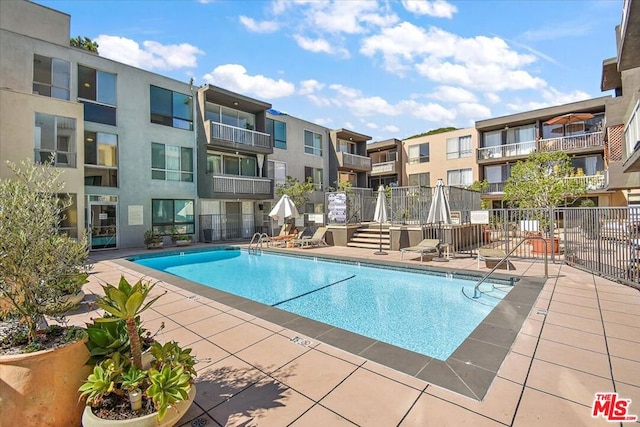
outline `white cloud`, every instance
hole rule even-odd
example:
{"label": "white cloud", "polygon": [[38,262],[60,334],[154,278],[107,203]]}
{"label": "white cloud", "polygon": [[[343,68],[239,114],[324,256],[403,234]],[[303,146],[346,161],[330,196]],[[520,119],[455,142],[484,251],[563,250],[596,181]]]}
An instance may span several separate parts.
{"label": "white cloud", "polygon": [[294,35],[294,39],[296,42],[302,49],[316,53],[325,53],[333,55],[338,55],[347,58],[350,56],[349,51],[339,46],[337,46],[322,38],[313,39],[305,37],[301,35]]}
{"label": "white cloud", "polygon": [[484,93],[484,95],[485,98],[489,103],[496,104],[500,102],[501,102],[501,98],[496,94],[491,92]]}
{"label": "white cloud", "polygon": [[299,83],[300,88],[298,92],[301,95],[306,95],[314,93],[318,91],[322,90],[325,85],[313,79],[305,80]]}
{"label": "white cloud", "polygon": [[395,133],[399,132],[400,129],[397,126],[393,125],[387,125],[383,127],[383,131],[384,130],[391,133]]}
{"label": "white cloud", "polygon": [[457,105],[457,118],[470,118],[474,120],[479,120],[491,117],[491,110],[487,106],[477,103],[462,102]]}
{"label": "white cloud", "polygon": [[374,129],[378,129],[379,127],[376,123],[370,122],[368,122],[364,124],[367,128]]}
{"label": "white cloud", "polygon": [[183,68],[192,68],[197,67],[197,56],[205,53],[196,47],[186,43],[169,45],[164,45],[154,41],[144,41],[141,46],[135,41],[124,37],[105,35],[100,35],[94,40],[99,44],[100,56],[130,65],[148,70],[161,70],[165,71]]}
{"label": "white cloud", "polygon": [[413,100],[406,100],[400,102],[398,105],[398,109],[404,112],[404,113],[426,121],[448,124],[452,123],[456,116],[454,110],[449,110],[438,104],[434,103],[429,103],[425,104],[419,103]]}
{"label": "white cloud", "polygon": [[445,102],[453,103],[468,102],[476,102],[477,100],[476,96],[471,92],[465,89],[457,87],[449,86],[438,86],[433,93],[429,95],[429,97]]}
{"label": "white cloud", "polygon": [[442,18],[452,18],[453,14],[457,12],[457,7],[443,0],[403,0],[402,3],[403,7],[410,12],[421,15],[427,15]]}
{"label": "white cloud", "polygon": [[381,97],[375,96],[374,97],[358,98],[350,100],[348,105],[352,113],[357,116],[369,116],[379,114],[389,115],[394,116],[400,114],[394,107]]}
{"label": "white cloud", "polygon": [[313,122],[317,124],[322,126],[329,127],[329,125],[334,121],[330,118],[318,118],[313,121]]}
{"label": "white cloud", "polygon": [[277,31],[279,28],[279,24],[274,21],[267,21],[257,22],[252,18],[241,15],[239,19],[243,26],[248,30],[252,32],[259,33],[271,33]]}
{"label": "white cloud", "polygon": [[238,64],[226,64],[217,67],[209,73],[203,76],[204,80],[207,82],[241,94],[253,94],[259,98],[268,99],[272,99],[284,97],[292,95],[295,91],[295,85],[282,79],[273,79],[260,75],[249,75],[244,67]]}
{"label": "white cloud", "polygon": [[551,87],[549,87],[541,92],[543,100],[541,101],[526,101],[517,99],[507,104],[507,108],[515,112],[528,111],[553,106],[566,104],[591,98],[591,96],[585,92],[579,90],[575,90],[571,92],[565,93]]}
{"label": "white cloud", "polygon": [[332,90],[336,91],[340,97],[345,98],[352,99],[361,96],[361,92],[359,90],[342,85],[338,84],[333,84],[329,86]]}
{"label": "white cloud", "polygon": [[319,107],[329,107],[337,104],[333,100],[327,97],[319,96],[314,94],[310,94],[306,96],[308,97],[307,98],[310,102]]}
{"label": "white cloud", "polygon": [[388,22],[388,20],[381,17],[374,16],[379,9],[378,2],[369,0],[351,0],[349,1],[321,2],[313,3],[311,8],[308,13],[309,19],[315,28],[329,33],[338,34],[342,33],[349,34],[356,34],[364,32],[365,28],[361,23],[365,22],[362,18],[366,16],[366,22],[371,23]]}
{"label": "white cloud", "polygon": [[547,41],[567,37],[583,37],[589,34],[592,30],[591,23],[584,20],[579,20],[579,21],[556,23],[548,24],[544,26],[539,26],[532,30],[528,30],[522,33],[521,37],[526,40],[531,41]]}

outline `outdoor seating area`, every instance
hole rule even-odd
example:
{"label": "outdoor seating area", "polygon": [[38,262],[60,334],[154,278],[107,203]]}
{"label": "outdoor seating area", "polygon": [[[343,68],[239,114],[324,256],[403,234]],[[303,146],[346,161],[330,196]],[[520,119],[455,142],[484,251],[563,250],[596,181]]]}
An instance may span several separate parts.
{"label": "outdoor seating area", "polygon": [[327,227],[319,227],[312,236],[308,237],[300,237],[293,240],[293,245],[302,248],[309,248],[321,246],[327,246],[325,239],[325,235],[327,231]]}
{"label": "outdoor seating area", "polygon": [[440,248],[440,243],[438,239],[423,239],[421,242],[414,246],[402,248],[400,249],[401,253],[401,259],[403,259],[405,253],[410,252],[416,253],[420,254],[420,261],[422,262],[425,254],[433,254],[434,252],[439,256]]}
{"label": "outdoor seating area", "polygon": [[508,259],[505,259],[507,255],[504,251],[500,249],[484,248],[479,248],[477,255],[478,269],[480,269],[482,260],[484,261],[487,268],[501,267],[509,270],[511,269],[511,265]]}

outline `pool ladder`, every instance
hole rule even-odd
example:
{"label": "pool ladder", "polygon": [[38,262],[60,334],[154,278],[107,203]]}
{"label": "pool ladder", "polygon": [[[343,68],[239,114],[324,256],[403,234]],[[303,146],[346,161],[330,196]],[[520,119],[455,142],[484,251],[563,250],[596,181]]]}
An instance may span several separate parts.
{"label": "pool ladder", "polygon": [[262,251],[262,246],[263,242],[267,242],[269,240],[269,236],[265,233],[256,233],[252,237],[248,249],[248,254],[255,254]]}

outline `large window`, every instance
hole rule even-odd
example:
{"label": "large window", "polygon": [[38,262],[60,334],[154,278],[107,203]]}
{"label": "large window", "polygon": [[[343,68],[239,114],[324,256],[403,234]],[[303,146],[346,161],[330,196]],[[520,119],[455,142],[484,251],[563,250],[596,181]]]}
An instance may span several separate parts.
{"label": "large window", "polygon": [[151,122],[164,125],[187,130],[193,130],[193,120],[192,97],[176,92],[151,85],[150,88],[150,100]]}
{"label": "large window", "polygon": [[116,126],[116,83],[117,79],[115,74],[100,71],[86,66],[78,65],[78,97],[80,101],[84,106],[84,119],[87,121]]}
{"label": "large window", "polygon": [[117,187],[118,165],[118,136],[114,134],[98,132],[85,131],[84,146],[85,185],[112,187]]}
{"label": "large window", "polygon": [[413,186],[430,187],[430,174],[431,173],[427,172],[425,173],[413,174],[409,175],[409,186]]}
{"label": "large window", "polygon": [[78,217],[77,194],[64,194],[58,194],[60,200],[70,201],[70,205],[61,212],[59,227],[59,232],[67,235],[71,238],[78,239]]}
{"label": "large window", "polygon": [[277,161],[273,161],[269,160],[267,164],[267,177],[274,179],[274,185],[276,186],[285,184],[286,180],[287,172],[287,165],[285,162]]}
{"label": "large window", "polygon": [[273,145],[275,148],[286,149],[287,147],[286,124],[287,123],[271,119],[267,119],[267,133],[271,134],[273,139]]}
{"label": "large window", "polygon": [[257,175],[257,163],[255,157],[236,156],[216,153],[207,153],[207,173],[212,174],[220,174],[241,176],[256,177]]}
{"label": "large window", "polygon": [[35,113],[34,142],[34,157],[36,162],[41,163],[48,161],[53,156],[54,165],[58,167],[76,167],[76,120],[72,118],[63,117],[40,113]]}
{"label": "large window", "polygon": [[174,234],[177,229],[177,233],[188,234],[192,234],[195,232],[194,215],[194,200],[152,199],[152,228],[155,233],[164,234]]}
{"label": "large window", "polygon": [[355,143],[348,141],[340,139],[337,142],[336,152],[341,152],[353,154],[357,154],[357,148]]}
{"label": "large window", "polygon": [[318,168],[305,167],[305,182],[310,178],[313,183],[316,190],[321,190],[323,182],[323,170]]}
{"label": "large window", "polygon": [[453,159],[467,157],[472,157],[472,139],[470,135],[467,136],[458,137],[452,138],[448,138],[446,142],[447,146],[447,159]]}
{"label": "large window", "polygon": [[598,154],[597,155],[581,156],[576,156],[571,158],[571,163],[573,167],[577,170],[578,168],[581,169],[583,174],[588,176],[592,176],[604,171],[604,159],[602,155]]}
{"label": "large window", "polygon": [[636,104],[634,110],[630,116],[629,120],[625,127],[624,134],[625,142],[627,150],[627,158],[631,156],[635,151],[640,149],[640,99]]}
{"label": "large window", "polygon": [[246,112],[208,102],[206,105],[205,119],[216,123],[220,123],[239,128],[249,130],[255,130],[255,115],[251,113]]}
{"label": "large window", "polygon": [[473,177],[472,168],[466,169],[451,170],[447,171],[447,185],[452,186],[463,187],[467,187],[473,183]]}
{"label": "large window", "polygon": [[409,160],[409,164],[412,164],[429,162],[429,143],[424,143],[422,144],[418,144],[409,146],[408,150]]}
{"label": "large window", "polygon": [[35,54],[33,62],[33,93],[44,96],[66,100],[70,100],[70,83],[71,67],[69,62],[55,58],[51,58]]}
{"label": "large window", "polygon": [[322,135],[318,133],[306,130],[304,132],[304,137],[305,153],[314,155],[318,156],[322,156]]}
{"label": "large window", "polygon": [[176,181],[193,182],[193,152],[192,148],[175,146],[156,143],[152,143],[152,179],[161,180]]}

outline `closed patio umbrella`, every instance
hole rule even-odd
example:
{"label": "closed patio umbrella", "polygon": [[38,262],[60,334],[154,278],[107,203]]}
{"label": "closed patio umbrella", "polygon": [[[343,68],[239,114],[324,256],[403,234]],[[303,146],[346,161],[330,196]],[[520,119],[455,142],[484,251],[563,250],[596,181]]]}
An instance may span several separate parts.
{"label": "closed patio umbrella", "polygon": [[[445,188],[442,179],[438,179],[435,188],[426,222],[429,224],[438,224],[439,228],[439,239],[442,244],[442,230],[441,228],[442,224],[451,224],[451,215],[449,203],[445,193]],[[445,259],[439,256],[438,258],[433,260],[442,261],[447,259]]]}
{"label": "closed patio umbrella", "polygon": [[289,218],[294,218],[299,216],[298,210],[293,202],[288,195],[285,194],[280,198],[276,204],[269,213],[269,217],[278,222],[280,219],[285,220]]}
{"label": "closed patio umbrella", "polygon": [[380,242],[379,250],[373,254],[380,255],[387,255],[387,252],[382,251],[382,223],[387,221],[387,216],[385,194],[385,190],[383,185],[379,186],[378,193],[374,215],[374,221],[379,222],[380,232],[379,234]]}

